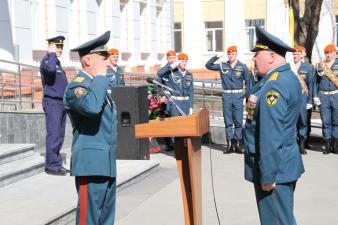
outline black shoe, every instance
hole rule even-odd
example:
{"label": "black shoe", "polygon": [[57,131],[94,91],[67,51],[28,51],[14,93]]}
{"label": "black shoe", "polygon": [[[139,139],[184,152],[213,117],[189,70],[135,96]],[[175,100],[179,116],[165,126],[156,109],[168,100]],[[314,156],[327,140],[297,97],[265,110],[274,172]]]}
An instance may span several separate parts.
{"label": "black shoe", "polygon": [[307,153],[307,151],[305,149],[305,139],[300,139],[299,142],[299,146],[300,152],[301,154],[306,155]]}
{"label": "black shoe", "polygon": [[62,171],[67,172],[65,173],[70,173],[70,170],[62,166],[60,169]]}
{"label": "black shoe", "polygon": [[307,140],[305,143],[305,149],[307,149],[311,150],[311,146],[309,144]]}
{"label": "black shoe", "polygon": [[243,154],[244,152],[240,145],[240,141],[239,140],[235,140],[235,146],[234,144],[235,152],[239,154]]}
{"label": "black shoe", "polygon": [[227,145],[225,149],[223,150],[223,154],[229,154],[231,151],[230,140],[227,140]]}
{"label": "black shoe", "polygon": [[331,140],[326,140],[325,151],[324,149],[323,154],[329,154],[331,150]]}
{"label": "black shoe", "polygon": [[60,176],[66,176],[67,174],[67,172],[63,169],[65,168],[61,168],[57,170],[56,171],[45,169],[46,174]]}
{"label": "black shoe", "polygon": [[236,150],[236,140],[234,139],[231,140],[230,153],[232,152],[235,152]]}

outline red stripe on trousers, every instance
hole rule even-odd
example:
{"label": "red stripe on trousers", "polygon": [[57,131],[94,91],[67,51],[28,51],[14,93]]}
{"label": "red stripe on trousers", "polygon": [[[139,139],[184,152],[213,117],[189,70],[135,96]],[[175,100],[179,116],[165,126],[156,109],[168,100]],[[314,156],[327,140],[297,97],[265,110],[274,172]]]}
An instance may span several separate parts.
{"label": "red stripe on trousers", "polygon": [[80,225],[86,225],[86,221],[87,217],[86,213],[87,209],[87,200],[88,184],[87,177],[81,177],[80,180],[80,215]]}

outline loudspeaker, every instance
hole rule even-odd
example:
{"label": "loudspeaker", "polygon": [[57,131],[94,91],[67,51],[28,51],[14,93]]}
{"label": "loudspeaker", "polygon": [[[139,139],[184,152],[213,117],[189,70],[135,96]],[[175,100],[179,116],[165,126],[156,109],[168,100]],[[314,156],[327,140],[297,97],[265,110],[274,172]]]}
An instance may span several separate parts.
{"label": "loudspeaker", "polygon": [[147,86],[120,86],[118,87],[112,87],[112,97],[114,101],[116,107],[117,121],[117,144],[116,155],[117,159],[139,160],[140,159],[149,159],[149,139],[135,139],[135,124],[146,123],[149,121],[148,112],[148,97]]}

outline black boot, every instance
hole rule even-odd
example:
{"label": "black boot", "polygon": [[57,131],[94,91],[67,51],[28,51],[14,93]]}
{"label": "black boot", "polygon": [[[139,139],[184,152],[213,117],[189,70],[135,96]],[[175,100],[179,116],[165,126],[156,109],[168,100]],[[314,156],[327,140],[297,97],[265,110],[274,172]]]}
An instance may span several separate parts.
{"label": "black boot", "polygon": [[337,154],[338,154],[338,139],[336,138],[334,138],[333,141],[332,149],[332,153]]}
{"label": "black boot", "polygon": [[327,141],[326,139],[325,150],[324,149],[323,154],[329,154],[331,150],[331,141],[329,138]]}
{"label": "black boot", "polygon": [[242,154],[243,152],[243,150],[240,144],[240,140],[235,140],[235,152],[239,154]]}
{"label": "black boot", "polygon": [[236,152],[236,141],[238,140],[232,139],[231,141],[231,145],[230,152]]}
{"label": "black boot", "polygon": [[230,141],[232,140],[227,139],[227,145],[225,149],[223,150],[223,154],[229,154],[231,150]]}
{"label": "black boot", "polygon": [[305,139],[300,139],[299,141],[299,145],[300,153],[304,155],[308,153],[307,152],[305,149]]}
{"label": "black boot", "polygon": [[306,139],[305,144],[305,149],[311,149],[311,146],[309,144],[308,139]]}

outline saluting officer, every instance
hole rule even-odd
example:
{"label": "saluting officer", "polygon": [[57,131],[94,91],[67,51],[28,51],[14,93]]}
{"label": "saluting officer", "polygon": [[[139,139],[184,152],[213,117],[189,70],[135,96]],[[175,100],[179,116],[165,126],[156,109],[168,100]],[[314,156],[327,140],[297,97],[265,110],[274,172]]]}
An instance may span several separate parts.
{"label": "saluting officer", "polygon": [[40,70],[43,87],[44,96],[42,101],[43,109],[45,113],[47,134],[46,135],[46,158],[45,173],[53,175],[65,175],[69,171],[63,167],[62,157],[61,157],[60,153],[64,140],[65,134],[66,114],[62,100],[66,86],[67,86],[68,82],[65,71],[64,71],[58,58],[62,55],[65,37],[63,36],[59,36],[47,39],[48,43],[48,51],[46,55],[41,61]]}
{"label": "saluting officer", "polygon": [[77,74],[67,87],[64,98],[65,107],[68,115],[72,123],[73,131],[72,153],[71,160],[71,175],[75,177],[76,188],[78,193],[78,202],[76,214],[76,225],[114,225],[116,190],[116,159],[115,155],[116,143],[116,109],[110,93],[111,93],[110,78],[106,76],[108,52],[105,46],[111,36],[108,30],[106,33],[71,50],[72,51],[78,52],[82,66],[82,70]]}
{"label": "saluting officer", "polygon": [[313,93],[312,95],[313,79],[314,69],[312,65],[303,61],[303,56],[306,49],[302,46],[298,45],[294,47],[295,51],[293,54],[294,62],[296,67],[297,75],[301,84],[302,90],[302,107],[298,121],[297,130],[299,147],[302,154],[307,154],[305,147],[308,131],[308,110],[312,108],[312,99]]}
{"label": "saluting officer", "polygon": [[[169,66],[163,67],[162,72],[157,74],[161,77],[161,79],[166,81],[166,85],[172,89],[177,91],[179,93],[171,93],[171,98],[176,105],[187,115],[192,112],[193,106],[194,84],[193,77],[192,73],[185,68],[188,62],[188,55],[184,53],[180,53],[178,56],[178,61],[176,61]],[[181,114],[175,105],[169,100],[169,112],[170,116],[181,116]]]}
{"label": "saluting officer", "polygon": [[108,76],[111,80],[111,86],[115,87],[118,86],[124,86],[125,84],[123,72],[121,68],[117,65],[119,57],[119,52],[117,49],[113,48],[108,51],[110,55],[109,58],[109,65],[107,71],[107,78]]}
{"label": "saluting officer", "polygon": [[243,110],[243,80],[245,83],[247,93],[249,91],[249,87],[252,82],[246,65],[237,60],[237,46],[232,46],[227,49],[228,61],[224,63],[216,64],[214,63],[220,58],[216,55],[211,58],[206,64],[206,68],[210,70],[219,71],[221,76],[223,92],[222,96],[223,108],[223,113],[225,125],[225,129],[227,142],[227,148],[222,152],[226,154],[233,152],[241,153],[244,151],[238,146],[242,138]]}
{"label": "saluting officer", "polygon": [[325,148],[323,154],[329,154],[330,152],[338,154],[338,76],[338,61],[336,58],[336,46],[332,44],[328,44],[324,49],[325,56],[325,60],[318,64],[317,63],[316,72],[314,86],[314,102],[316,105],[320,105],[320,112],[322,123],[322,129],[323,137],[326,143]]}
{"label": "saluting officer", "polygon": [[297,142],[296,128],[299,115],[301,108],[300,104],[302,97],[300,82],[285,59],[286,51],[295,51],[279,39],[256,26],[256,31],[257,41],[254,49],[250,50],[256,53],[253,58],[257,74],[262,77],[259,82],[251,88],[246,107],[248,114],[245,127],[244,141],[245,145],[245,179],[253,183],[255,191],[260,220],[262,225],[296,225],[296,221],[293,213],[294,191],[298,179],[304,171],[303,163]]}
{"label": "saluting officer", "polygon": [[[172,69],[176,68],[179,63],[180,62],[175,62],[177,61],[176,52],[173,50],[169,50],[166,54],[167,60],[167,64],[160,68],[161,69],[157,72],[158,78],[158,82],[163,83],[161,84],[167,85],[168,80],[165,75],[165,74],[168,70],[172,70]],[[168,110],[169,112],[169,109]]]}

